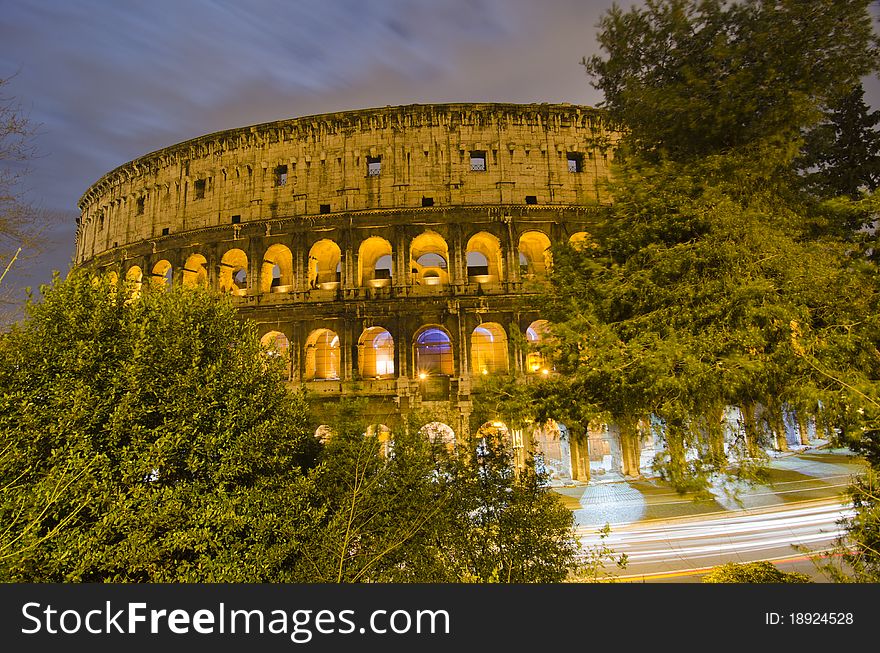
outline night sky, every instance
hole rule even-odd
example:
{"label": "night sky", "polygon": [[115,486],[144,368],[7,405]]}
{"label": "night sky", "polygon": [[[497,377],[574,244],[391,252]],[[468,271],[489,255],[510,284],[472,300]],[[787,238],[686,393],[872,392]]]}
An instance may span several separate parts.
{"label": "night sky", "polygon": [[[213,131],[292,117],[350,109],[428,102],[566,102],[596,105],[602,96],[591,87],[580,60],[596,52],[595,25],[613,0],[256,0],[252,1],[188,0],[0,0],[0,77],[15,76],[6,91],[18,99],[40,131],[36,144],[39,155],[27,180],[32,199],[43,208],[64,213],[62,225],[52,231],[50,251],[26,281],[35,286],[50,279],[52,269],[67,271],[73,250],[77,200],[90,184],[117,165],[160,148]],[[875,106],[878,95],[870,88],[868,98]]]}

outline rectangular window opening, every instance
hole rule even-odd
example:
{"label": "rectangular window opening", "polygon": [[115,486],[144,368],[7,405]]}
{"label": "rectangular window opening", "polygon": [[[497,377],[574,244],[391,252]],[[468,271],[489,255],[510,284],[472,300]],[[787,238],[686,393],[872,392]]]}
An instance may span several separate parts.
{"label": "rectangular window opening", "polygon": [[170,229],[171,228],[166,227],[162,229],[162,235],[164,236],[169,235]]}
{"label": "rectangular window opening", "polygon": [[280,165],[275,168],[274,174],[275,186],[278,187],[286,185],[288,177],[288,169],[287,165]]}
{"label": "rectangular window opening", "polygon": [[567,155],[568,167],[568,171],[572,173],[579,173],[584,171],[584,157],[583,153],[577,152],[569,152]]}
{"label": "rectangular window opening", "polygon": [[141,197],[136,200],[136,215],[140,215],[144,214],[145,204],[145,197]]}
{"label": "rectangular window opening", "polygon": [[486,151],[470,151],[470,171],[486,171]]}
{"label": "rectangular window opening", "polygon": [[379,176],[381,173],[381,156],[375,157],[367,156],[367,176]]}
{"label": "rectangular window opening", "polygon": [[231,223],[234,224],[240,224],[241,220],[241,216],[239,215],[233,215],[231,218]]}
{"label": "rectangular window opening", "polygon": [[525,198],[525,203],[529,205],[533,205],[537,204],[537,197],[533,195],[527,195]]}
{"label": "rectangular window opening", "polygon": [[331,208],[330,204],[320,204],[319,209],[319,213],[322,214],[328,214],[331,212]]}
{"label": "rectangular window opening", "polygon": [[421,203],[422,207],[432,207],[434,204],[434,199],[431,197],[422,197]]}
{"label": "rectangular window opening", "polygon": [[194,181],[195,198],[196,200],[205,198],[206,180],[202,179]]}

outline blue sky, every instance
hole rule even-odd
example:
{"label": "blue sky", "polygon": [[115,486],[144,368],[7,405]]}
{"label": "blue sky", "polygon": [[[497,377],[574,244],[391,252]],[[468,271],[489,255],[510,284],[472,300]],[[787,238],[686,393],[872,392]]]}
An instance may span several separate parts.
{"label": "blue sky", "polygon": [[209,132],[284,118],[348,109],[412,103],[469,101],[598,103],[602,96],[592,88],[579,61],[596,52],[595,25],[612,0],[257,0],[236,2],[219,0],[0,0],[0,78],[15,74],[8,91],[20,101],[40,130],[36,145],[39,153],[27,181],[34,199],[45,208],[65,213],[64,223],[53,231],[51,249],[28,282],[36,285],[49,279],[53,268],[66,271],[73,249],[77,199],[93,181],[119,164],[159,148]]}

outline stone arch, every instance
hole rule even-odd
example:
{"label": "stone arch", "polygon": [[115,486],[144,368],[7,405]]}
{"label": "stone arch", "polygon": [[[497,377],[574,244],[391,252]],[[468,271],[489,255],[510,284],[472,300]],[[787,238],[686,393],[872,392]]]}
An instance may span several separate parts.
{"label": "stone arch", "polygon": [[423,327],[418,331],[413,339],[413,360],[416,373],[421,379],[427,376],[452,376],[454,372],[454,359],[452,345],[452,340],[448,332],[442,327],[438,325],[428,325]]}
{"label": "stone arch", "polygon": [[364,240],[359,247],[358,259],[357,282],[358,286],[366,286],[381,287],[390,284],[393,277],[392,262],[393,250],[390,242],[378,236],[373,236]]}
{"label": "stone arch", "polygon": [[186,261],[183,268],[183,285],[189,287],[197,287],[208,288],[207,260],[203,255],[195,253],[189,256]]}
{"label": "stone arch", "polygon": [[170,262],[166,259],[162,259],[153,265],[151,273],[151,280],[154,286],[163,289],[170,288],[173,281],[173,268]]}
{"label": "stone arch", "polygon": [[237,249],[230,249],[222,256],[220,264],[219,285],[220,292],[238,295],[245,295],[247,290],[248,258],[244,251]]}
{"label": "stone arch", "polygon": [[410,269],[414,285],[421,285],[430,286],[445,285],[449,283],[449,250],[446,242],[440,234],[432,231],[427,231],[414,238],[411,244]]}
{"label": "stone arch", "polygon": [[341,279],[340,269],[341,263],[341,251],[339,247],[333,240],[323,239],[314,243],[309,252],[309,273],[308,277],[310,288],[334,289],[339,286]]}
{"label": "stone arch", "polygon": [[364,435],[368,437],[376,437],[380,447],[380,456],[387,457],[391,454],[393,447],[393,435],[390,428],[384,424],[370,424],[367,429]]}
{"label": "stone arch", "polygon": [[506,332],[500,324],[488,321],[477,326],[471,334],[471,352],[472,371],[475,376],[503,373],[509,371],[507,337]]}
{"label": "stone arch", "polygon": [[526,330],[526,342],[528,343],[530,351],[526,354],[526,371],[536,374],[547,374],[550,373],[544,363],[544,355],[539,351],[536,348],[544,339],[551,324],[546,320],[536,320],[530,324]]}
{"label": "stone arch", "polygon": [[306,366],[305,375],[305,380],[335,380],[340,378],[340,341],[338,335],[330,329],[322,328],[312,332],[306,340],[305,349],[305,362]]}
{"label": "stone arch", "polygon": [[572,480],[572,468],[570,438],[569,432],[565,425],[550,419],[543,424],[534,426],[531,436],[532,444],[534,448],[536,464],[540,467],[539,471],[547,472],[551,484],[563,484]]}
{"label": "stone arch", "polygon": [[139,296],[142,288],[143,278],[143,270],[138,266],[133,264],[127,271],[125,277],[127,284],[129,284],[131,289],[131,297],[135,298]]}
{"label": "stone arch", "polygon": [[279,331],[269,331],[261,337],[260,341],[261,345],[267,349],[270,355],[287,357],[289,354],[289,341],[286,335]]}
{"label": "stone arch", "polygon": [[478,451],[480,446],[485,446],[489,439],[493,439],[496,444],[500,444],[505,447],[511,446],[512,442],[511,434],[509,429],[505,423],[497,420],[493,421],[488,421],[482,424],[476,431],[476,439],[478,443]]}
{"label": "stone arch", "polygon": [[394,340],[390,333],[382,327],[371,327],[364,330],[358,341],[358,362],[360,375],[365,378],[385,378],[393,376],[395,372],[394,361]]}
{"label": "stone arch", "polygon": [[469,279],[476,277],[475,281],[501,281],[503,267],[500,241],[497,237],[487,232],[479,232],[469,239],[466,249],[467,272]]}
{"label": "stone arch", "polygon": [[580,231],[572,234],[569,238],[568,242],[571,247],[579,251],[590,248],[591,240],[589,233],[584,231]]}
{"label": "stone arch", "polygon": [[270,246],[266,251],[263,257],[260,280],[262,293],[279,292],[288,292],[293,289],[294,282],[293,263],[293,257],[290,249],[282,244],[277,243]]}
{"label": "stone arch", "polygon": [[455,446],[456,440],[456,436],[454,430],[445,423],[437,421],[433,421],[422,426],[419,430],[419,435],[427,438],[431,444],[443,446],[451,450]]}
{"label": "stone arch", "polygon": [[551,244],[549,237],[541,231],[533,230],[524,233],[520,236],[518,248],[521,268],[526,274],[537,278],[546,277],[550,269],[552,262],[550,250]]}
{"label": "stone arch", "polygon": [[334,435],[332,428],[329,425],[323,424],[318,426],[314,434],[316,439],[323,444],[327,444],[331,440]]}

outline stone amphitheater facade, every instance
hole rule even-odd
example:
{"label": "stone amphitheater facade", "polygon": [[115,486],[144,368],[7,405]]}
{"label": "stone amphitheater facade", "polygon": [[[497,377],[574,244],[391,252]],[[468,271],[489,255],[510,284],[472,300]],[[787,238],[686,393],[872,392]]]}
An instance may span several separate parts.
{"label": "stone amphitheater facade", "polygon": [[[595,108],[565,104],[443,104],[389,107],[302,117],[213,133],[153,152],[116,168],[94,183],[80,198],[75,262],[139,283],[201,285],[234,295],[241,315],[256,322],[265,343],[286,355],[290,384],[304,385],[315,402],[330,412],[342,396],[366,396],[374,422],[391,426],[408,413],[444,415],[431,425],[436,437],[463,438],[480,426],[470,424],[474,400],[485,378],[500,374],[547,374],[543,359],[528,346],[540,338],[544,321],[528,299],[547,279],[552,244],[587,239],[593,222],[610,201],[604,187],[619,136]],[[536,437],[561,477],[588,478],[591,458],[611,454],[618,469],[638,472],[638,453],[621,452],[619,446],[598,442],[590,456],[558,428],[555,434],[513,434],[514,446],[521,451]]]}

